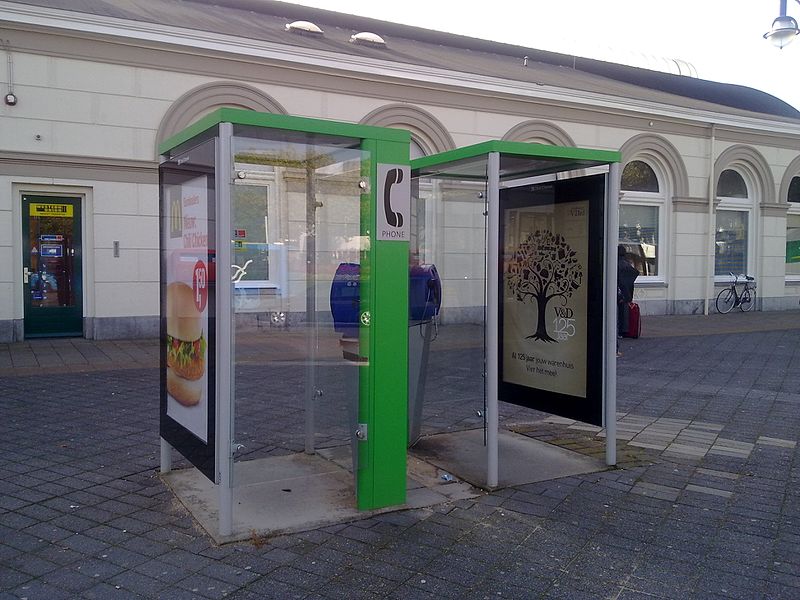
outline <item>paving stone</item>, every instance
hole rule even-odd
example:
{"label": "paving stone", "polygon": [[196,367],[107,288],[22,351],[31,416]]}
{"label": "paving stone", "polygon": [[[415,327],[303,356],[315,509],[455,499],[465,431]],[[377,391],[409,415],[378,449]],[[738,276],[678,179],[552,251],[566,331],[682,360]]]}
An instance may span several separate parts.
{"label": "paving stone", "polygon": [[725,498],[730,498],[734,494],[730,491],[707,487],[708,486],[701,486],[690,484],[685,487],[685,491],[695,492],[714,495],[719,496]]}
{"label": "paving stone", "polygon": [[796,441],[783,439],[764,436],[759,436],[756,442],[758,444],[792,449],[796,447],[797,445]]}

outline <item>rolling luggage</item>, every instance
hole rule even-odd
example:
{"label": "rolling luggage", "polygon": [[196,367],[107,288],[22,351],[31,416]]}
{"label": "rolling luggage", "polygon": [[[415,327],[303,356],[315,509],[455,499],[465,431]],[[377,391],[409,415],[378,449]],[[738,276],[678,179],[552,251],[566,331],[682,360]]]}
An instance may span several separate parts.
{"label": "rolling luggage", "polygon": [[641,318],[639,305],[633,301],[628,304],[628,328],[624,335],[629,338],[639,338],[641,334]]}

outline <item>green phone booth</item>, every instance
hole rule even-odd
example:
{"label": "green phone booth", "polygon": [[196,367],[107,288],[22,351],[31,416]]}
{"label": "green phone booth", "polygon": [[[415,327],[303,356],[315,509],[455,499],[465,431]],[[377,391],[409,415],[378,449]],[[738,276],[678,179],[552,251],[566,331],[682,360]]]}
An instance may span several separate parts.
{"label": "green phone booth", "polygon": [[405,131],[224,108],[217,110],[161,145],[160,186],[161,260],[161,408],[162,472],[171,472],[173,447],[208,480],[219,505],[196,480],[171,482],[196,498],[206,492],[209,523],[217,523],[221,540],[245,536],[260,515],[279,519],[288,531],[315,519],[296,515],[299,507],[319,502],[321,513],[369,510],[406,502],[407,377],[407,348],[409,208],[410,204],[409,133]]}

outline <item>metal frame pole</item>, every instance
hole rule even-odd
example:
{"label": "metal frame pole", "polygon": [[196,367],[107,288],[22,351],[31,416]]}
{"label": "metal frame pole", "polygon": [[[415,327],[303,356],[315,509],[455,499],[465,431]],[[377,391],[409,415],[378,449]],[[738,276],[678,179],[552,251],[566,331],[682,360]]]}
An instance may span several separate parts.
{"label": "metal frame pole", "polygon": [[172,464],[171,446],[164,438],[160,438],[160,470],[161,474],[165,474],[171,472]]}
{"label": "metal frame pole", "polygon": [[303,403],[305,422],[305,454],[315,454],[316,410],[316,404],[319,398],[316,367],[318,348],[318,331],[316,299],[316,271],[317,267],[316,246],[316,212],[317,208],[315,178],[315,170],[312,163],[313,157],[310,148],[306,148],[306,223],[305,242],[306,264],[306,361],[304,399]]}
{"label": "metal frame pole", "polygon": [[617,323],[617,252],[619,221],[620,170],[618,163],[612,163],[609,168],[606,199],[606,238],[605,277],[606,287],[605,291],[606,305],[604,330],[605,338],[604,424],[606,429],[606,464],[612,466],[616,464],[616,389],[617,364],[616,355],[618,328]]}
{"label": "metal frame pole", "polygon": [[487,435],[487,487],[494,488],[498,486],[498,448],[499,440],[498,389],[498,367],[499,341],[498,330],[499,308],[499,220],[500,216],[499,199],[499,191],[500,153],[491,151],[488,156],[487,186],[488,214],[488,229],[486,259],[486,303],[485,370]]}
{"label": "metal frame pole", "polygon": [[221,536],[231,535],[233,531],[233,442],[234,412],[232,354],[232,305],[233,301],[232,286],[229,274],[232,262],[231,241],[231,186],[232,182],[231,143],[233,128],[232,123],[220,123],[216,160],[216,252],[217,262],[216,301],[216,340],[217,446],[216,453],[219,472],[219,531]]}
{"label": "metal frame pole", "polygon": [[715,189],[716,183],[714,175],[715,167],[715,159],[716,125],[711,122],[710,135],[709,162],[709,174],[707,190],[708,190],[707,233],[708,237],[707,242],[706,270],[707,276],[704,287],[705,288],[704,299],[704,315],[708,316],[710,312],[710,303],[714,297],[715,283],[715,222],[714,207]]}

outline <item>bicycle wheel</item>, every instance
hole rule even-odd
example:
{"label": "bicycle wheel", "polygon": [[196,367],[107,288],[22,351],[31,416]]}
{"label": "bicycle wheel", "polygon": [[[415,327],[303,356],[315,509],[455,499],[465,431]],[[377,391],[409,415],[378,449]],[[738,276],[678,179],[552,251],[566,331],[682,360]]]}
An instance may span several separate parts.
{"label": "bicycle wheel", "polygon": [[721,290],[716,299],[716,308],[719,313],[725,314],[731,311],[735,304],[735,297],[733,291],[729,288]]}
{"label": "bicycle wheel", "polygon": [[755,290],[746,289],[743,293],[740,299],[740,303],[739,308],[744,312],[751,310],[755,304],[756,294]]}

